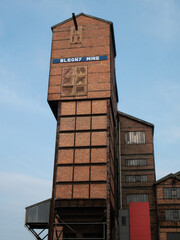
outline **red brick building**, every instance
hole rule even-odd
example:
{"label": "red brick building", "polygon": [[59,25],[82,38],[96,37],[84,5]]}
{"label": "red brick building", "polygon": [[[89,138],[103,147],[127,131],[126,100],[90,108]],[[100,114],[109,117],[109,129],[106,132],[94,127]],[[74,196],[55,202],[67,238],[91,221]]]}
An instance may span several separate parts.
{"label": "red brick building", "polygon": [[158,214],[159,226],[159,232],[160,240],[169,240],[173,239],[177,240],[180,239],[180,172],[176,172],[178,173],[168,175],[163,178],[159,179],[156,183],[157,201]]}
{"label": "red brick building", "polygon": [[[112,22],[94,17],[82,13],[52,27],[52,43],[48,94],[48,102],[57,122],[52,198],[48,200],[26,208],[26,227],[40,240],[48,236],[48,240],[70,239],[145,240],[161,240],[174,240],[168,232],[178,231],[179,222],[167,223],[162,216],[169,209],[175,210],[179,200],[172,200],[162,199],[162,190],[164,182],[168,182],[170,189],[174,183],[179,190],[179,175],[156,182],[155,172],[153,140],[154,126],[150,123],[121,112],[116,111],[118,99],[115,70],[115,62],[116,52],[113,28]],[[42,238],[41,234],[48,228],[48,234]],[[44,229],[38,234],[36,229]]]}

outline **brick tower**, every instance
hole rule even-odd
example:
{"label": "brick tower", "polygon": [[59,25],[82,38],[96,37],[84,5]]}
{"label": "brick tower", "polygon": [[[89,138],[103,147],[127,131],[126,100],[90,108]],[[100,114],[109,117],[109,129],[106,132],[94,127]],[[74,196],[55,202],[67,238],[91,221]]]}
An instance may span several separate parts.
{"label": "brick tower", "polygon": [[116,55],[113,26],[111,22],[81,13],[71,18],[52,27],[52,45],[50,69],[48,95],[48,102],[57,121],[56,143],[55,152],[53,187],[51,205],[50,209],[49,240],[68,238],[72,238],[117,239],[118,229],[117,217],[118,189],[118,163],[115,149],[117,120],[117,104],[118,98],[116,84],[114,59]]}

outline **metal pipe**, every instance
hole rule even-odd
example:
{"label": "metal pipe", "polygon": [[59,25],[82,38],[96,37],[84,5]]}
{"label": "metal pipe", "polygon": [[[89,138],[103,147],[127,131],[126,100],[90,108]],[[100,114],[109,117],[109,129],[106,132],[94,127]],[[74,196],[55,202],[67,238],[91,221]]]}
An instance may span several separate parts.
{"label": "metal pipe", "polygon": [[78,27],[75,15],[76,14],[72,13],[72,16],[74,23],[76,31],[78,30]]}
{"label": "metal pipe", "polygon": [[118,148],[119,152],[118,150],[119,165],[119,171],[120,185],[120,209],[122,209],[122,187],[121,172],[121,149],[120,144],[121,146],[120,136],[121,138],[120,129],[120,115],[118,120],[119,120],[118,124],[119,122],[119,130],[118,128],[119,132],[119,142],[118,140],[119,144],[119,150]]}

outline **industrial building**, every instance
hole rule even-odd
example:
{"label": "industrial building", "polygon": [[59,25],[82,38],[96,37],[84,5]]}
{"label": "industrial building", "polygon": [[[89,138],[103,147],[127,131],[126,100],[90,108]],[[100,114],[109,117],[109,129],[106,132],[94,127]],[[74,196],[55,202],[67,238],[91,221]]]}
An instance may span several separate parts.
{"label": "industrial building", "polygon": [[[175,240],[180,239],[180,173],[171,174],[157,181],[155,175],[153,138],[154,128],[153,124],[121,112],[117,110],[118,97],[115,70],[116,49],[112,22],[81,13],[52,27],[52,42],[48,94],[48,103],[57,121],[52,198],[26,208],[26,216],[25,225],[34,235],[39,240],[46,239],[50,240],[71,239],[144,240]],[[48,233],[42,237],[42,233],[47,229]]]}

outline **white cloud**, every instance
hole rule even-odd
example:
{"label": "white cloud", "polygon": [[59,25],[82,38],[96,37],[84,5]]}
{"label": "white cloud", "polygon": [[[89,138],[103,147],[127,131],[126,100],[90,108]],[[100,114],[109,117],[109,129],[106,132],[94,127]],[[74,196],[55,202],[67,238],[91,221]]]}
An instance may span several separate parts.
{"label": "white cloud", "polygon": [[167,43],[176,41],[180,36],[180,4],[172,0],[142,0],[145,5],[145,11],[143,17],[143,27],[146,32],[161,40],[162,41]]}
{"label": "white cloud", "polygon": [[12,173],[4,172],[0,172],[0,189],[1,193],[3,193],[4,198],[7,198],[6,201],[8,204],[12,204],[18,206],[23,205],[25,206],[33,204],[34,201],[40,201],[50,197],[51,195],[51,181],[42,179],[34,178],[29,176]]}
{"label": "white cloud", "polygon": [[33,236],[24,228],[25,210],[25,206],[26,207],[33,204],[47,199],[51,197],[51,185],[52,185],[51,181],[35,178],[28,176],[5,172],[0,172],[0,190],[1,194],[0,203],[0,230],[1,240],[10,239],[18,239],[19,237],[22,239],[32,240]]}
{"label": "white cloud", "polygon": [[8,87],[7,85],[1,83],[0,86],[0,103],[13,105],[14,106],[18,108],[28,109],[29,110],[32,112],[41,112],[39,113],[49,114],[48,108],[46,108],[43,106],[39,104],[31,99],[26,98],[26,97],[21,94],[20,94],[13,89]]}

